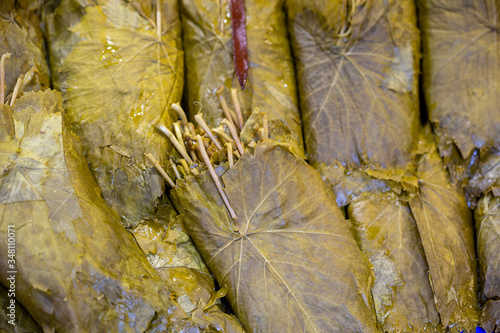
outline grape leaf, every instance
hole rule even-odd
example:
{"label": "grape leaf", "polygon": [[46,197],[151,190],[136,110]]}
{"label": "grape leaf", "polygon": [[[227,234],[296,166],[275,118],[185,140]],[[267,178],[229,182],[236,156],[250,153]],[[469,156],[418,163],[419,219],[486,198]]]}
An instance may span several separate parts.
{"label": "grape leaf", "polygon": [[[12,307],[11,300],[14,299],[11,295],[11,291],[0,283],[0,333],[42,333],[41,327],[36,323],[32,317],[19,302],[15,299],[15,314],[10,313],[10,309],[7,307]],[[15,324],[15,326],[11,324],[12,320]]]}
{"label": "grape leaf", "polygon": [[500,306],[494,304],[500,298],[500,201],[500,197],[494,197],[491,195],[485,195],[479,202],[475,210],[475,214],[477,241],[477,249],[481,278],[481,293],[486,300],[491,300],[489,307],[497,309],[496,313],[483,307],[483,315],[481,320],[482,324],[488,322],[493,322],[488,325],[482,325],[488,332],[492,332],[494,328],[495,322],[499,320]]}
{"label": "grape leaf", "polygon": [[97,5],[80,6],[73,0],[63,0],[59,6],[46,16],[52,64],[56,69],[53,79],[63,92],[63,98],[69,123],[82,140],[87,158],[105,199],[121,216],[126,226],[132,226],[143,218],[151,218],[164,188],[161,176],[145,158],[144,153],[152,153],[164,166],[168,153],[174,153],[168,141],[159,134],[152,125],[160,116],[168,127],[177,117],[170,107],[171,103],[180,101],[183,82],[183,58],[180,36],[180,23],[177,13],[176,1],[168,0],[162,1],[162,34],[160,39],[149,21],[125,3],[105,0],[97,1]]}
{"label": "grape leaf", "polygon": [[429,267],[431,284],[433,288],[437,307],[443,326],[448,326],[452,332],[459,332],[463,330],[473,331],[477,325],[479,318],[479,309],[477,297],[478,284],[472,216],[462,192],[451,185],[449,177],[434,143],[429,143],[428,150],[423,154],[418,162],[417,175],[419,179],[419,192],[410,202],[410,206],[416,221]]}
{"label": "grape leaf", "polygon": [[467,158],[475,148],[500,147],[500,114],[497,109],[500,102],[500,21],[499,16],[500,4],[494,0],[418,0],[421,16],[424,49],[423,76],[424,90],[430,118],[441,131],[441,135],[453,140],[463,157]]}
{"label": "grape leaf", "polygon": [[354,199],[348,208],[348,217],[352,223],[361,249],[369,258],[374,267],[376,280],[372,289],[372,294],[377,312],[377,318],[384,332],[436,332],[443,331],[439,324],[440,320],[434,301],[434,296],[428,278],[428,266],[416,224],[408,205],[393,194],[372,193],[367,192]]}
{"label": "grape leaf", "polygon": [[411,162],[410,152],[418,129],[418,105],[417,86],[419,38],[416,26],[416,16],[413,1],[354,1],[354,7],[346,7],[347,1],[325,1],[289,0],[288,5],[288,15],[292,44],[296,62],[301,110],[308,158],[312,163],[341,164],[349,169],[353,167],[368,166],[378,169],[406,168]]}
{"label": "grape leaf", "polygon": [[174,205],[180,210],[183,222],[219,284],[228,288],[228,300],[239,320],[247,331],[277,332],[298,330],[306,332],[338,331],[343,332],[377,332],[377,327],[370,292],[373,277],[366,258],[359,249],[335,201],[335,197],[318,173],[301,159],[291,154],[281,146],[267,140],[258,144],[253,155],[247,153],[230,169],[222,177],[228,198],[238,217],[233,221],[225,207],[213,182],[205,172],[197,176],[190,176],[171,191]]}
{"label": "grape leaf", "polygon": [[[245,124],[241,134],[242,141],[248,143],[255,139],[254,127],[256,123],[261,124],[261,111],[266,113],[270,123],[270,137],[278,141],[289,143],[293,152],[303,157],[304,153],[301,122],[298,107],[294,66],[287,35],[283,0],[267,0],[245,1],[249,69],[245,90],[239,91],[238,95]],[[200,102],[209,127],[216,127],[225,116],[215,92],[220,85],[226,86],[224,95],[228,105],[232,106],[229,88],[241,89],[234,69],[231,22],[229,0],[221,0],[217,2],[209,0],[182,0],[181,5],[186,61],[186,99],[191,119],[200,111],[200,105],[193,102]]]}
{"label": "grape leaf", "polygon": [[44,40],[39,21],[36,11],[40,8],[41,4],[39,0],[28,3],[12,0],[5,0],[0,2],[0,55],[7,53],[12,54],[11,58],[6,60],[5,73],[5,97],[11,94],[19,76],[29,71],[32,67],[36,67],[40,74],[36,76],[30,84],[25,89],[25,91],[44,89],[50,87],[50,73],[46,58],[46,51],[44,45]]}
{"label": "grape leaf", "polygon": [[[15,136],[0,143],[0,232],[6,236],[8,229],[15,229],[16,249],[15,259],[16,283],[16,297],[45,331],[70,332],[135,331],[175,329],[199,326],[185,320],[186,314],[172,299],[162,280],[155,272],[129,233],[121,226],[119,216],[106,205],[83,156],[81,144],[76,136],[70,132],[63,119],[61,97],[58,92],[47,90],[43,92],[25,94],[13,105]],[[5,285],[12,269],[5,256],[0,262],[0,281]],[[7,237],[0,239],[0,250],[6,254],[9,247]]]}
{"label": "grape leaf", "polygon": [[234,316],[224,313],[220,301],[205,309],[212,297],[217,292],[214,280],[200,254],[194,245],[191,239],[182,229],[177,219],[177,213],[170,202],[164,198],[160,205],[156,214],[155,219],[142,221],[138,226],[130,230],[140,247],[146,254],[150,263],[164,280],[170,290],[175,296],[176,301],[190,317],[204,326],[213,327],[222,332],[244,332],[237,320]]}

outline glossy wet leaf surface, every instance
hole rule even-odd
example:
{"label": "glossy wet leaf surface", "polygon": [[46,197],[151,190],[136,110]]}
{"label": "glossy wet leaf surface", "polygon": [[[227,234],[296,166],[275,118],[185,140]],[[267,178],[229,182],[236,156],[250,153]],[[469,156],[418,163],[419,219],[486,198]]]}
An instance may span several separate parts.
{"label": "glossy wet leaf surface", "polygon": [[370,295],[370,288],[373,280],[366,257],[362,255],[335,201],[334,195],[324,183],[317,172],[303,161],[269,140],[257,145],[254,155],[246,154],[228,171],[222,176],[228,198],[238,217],[235,221],[231,219],[212,181],[206,173],[187,178],[186,182],[180,183],[172,192],[174,205],[183,213],[182,220],[219,284],[228,288],[228,298],[231,306],[244,328],[250,331],[261,331],[278,332],[300,330],[306,332],[339,331],[376,332],[376,321]]}
{"label": "glossy wet leaf surface", "polygon": [[418,69],[417,55],[419,42],[414,4],[410,1],[385,1],[381,0],[361,2],[355,7],[351,20],[347,20],[346,4],[340,1],[326,1],[312,2],[304,0],[292,0],[287,2],[290,33],[296,64],[306,150],[311,163],[341,164],[347,168],[367,166],[377,169],[406,168],[411,160],[410,153],[418,126],[417,80]]}
{"label": "glossy wet leaf surface", "polygon": [[143,153],[152,153],[164,166],[167,152],[174,153],[168,141],[158,133],[152,125],[160,116],[168,127],[177,117],[170,108],[171,103],[180,101],[183,82],[183,55],[181,49],[180,24],[176,2],[171,0],[162,0],[162,34],[160,39],[149,21],[130,4],[114,1],[99,0],[96,5],[81,5],[75,0],[65,0],[53,11],[46,15],[48,37],[51,47],[51,63],[56,70],[53,76],[55,85],[62,90],[68,121],[82,140],[87,158],[105,199],[121,216],[127,226],[134,225],[139,219],[151,217],[164,188],[162,177],[145,158]]}
{"label": "glossy wet leaf surface", "polygon": [[477,267],[474,245],[474,236],[472,215],[462,191],[451,185],[449,177],[434,143],[430,143],[426,152],[420,159],[418,163],[417,175],[419,179],[419,192],[410,202],[410,206],[416,221],[429,267],[430,278],[442,324],[451,328],[452,332],[464,330],[473,330],[477,326],[479,319]]}
{"label": "glossy wet leaf surface", "polygon": [[385,332],[438,332],[443,330],[439,325],[440,319],[434,301],[434,297],[428,277],[429,270],[425,255],[416,224],[408,204],[398,198],[395,194],[377,192],[373,193],[367,192],[356,198],[348,207],[348,215],[361,248],[373,264],[376,278],[372,291],[378,321]]}
{"label": "glossy wet leaf surface", "polygon": [[218,126],[225,116],[215,92],[220,85],[226,86],[224,95],[229,107],[234,110],[228,87],[237,88],[245,125],[241,134],[242,141],[248,143],[256,138],[253,128],[256,123],[262,126],[261,113],[266,113],[270,123],[270,138],[289,144],[294,153],[303,155],[302,129],[299,115],[296,89],[295,72],[288,39],[282,0],[262,1],[245,1],[249,69],[244,92],[240,90],[240,86],[234,70],[230,5],[228,0],[215,1],[209,0],[182,0],[181,5],[186,61],[186,98],[191,120],[200,109],[200,105],[193,102],[200,102],[208,124],[212,127]]}
{"label": "glossy wet leaf surface", "polygon": [[[16,229],[16,296],[40,325],[61,332],[118,330],[131,331],[161,331],[169,327],[180,330],[198,325],[185,320],[185,312],[174,302],[161,279],[155,272],[131,236],[121,225],[119,216],[107,206],[100,196],[99,190],[82,154],[81,144],[75,135],[69,131],[62,117],[61,95],[54,91],[47,90],[43,92],[25,94],[14,104],[13,111],[16,134],[12,138],[0,133],[4,139],[0,144],[0,164],[2,171],[0,178],[0,231],[5,235],[10,224]],[[4,260],[0,263],[2,283],[6,283],[8,267]],[[7,254],[7,238],[0,240],[1,251]]]}

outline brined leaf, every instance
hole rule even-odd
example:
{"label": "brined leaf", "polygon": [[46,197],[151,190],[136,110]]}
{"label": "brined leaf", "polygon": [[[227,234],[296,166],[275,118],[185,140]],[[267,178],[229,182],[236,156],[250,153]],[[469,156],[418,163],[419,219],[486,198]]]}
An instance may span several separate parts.
{"label": "brined leaf", "polygon": [[410,202],[410,206],[416,221],[429,267],[431,284],[433,288],[437,307],[443,326],[448,326],[452,331],[471,330],[475,329],[479,319],[479,309],[477,297],[477,268],[474,244],[474,235],[471,212],[461,191],[450,184],[449,176],[437,151],[436,146],[432,143],[425,154],[421,156],[418,165],[417,173],[419,180],[419,192]]}
{"label": "brined leaf", "polygon": [[372,293],[377,313],[377,318],[384,332],[438,332],[442,330],[439,324],[440,320],[434,301],[434,297],[428,277],[428,266],[415,221],[407,203],[403,202],[394,194],[372,193],[367,192],[353,200],[348,209],[348,217],[352,223],[361,249],[370,259],[375,271],[375,282],[372,288]]}
{"label": "brined leaf", "polygon": [[357,1],[352,3],[347,1],[320,1],[292,0],[288,2],[288,14],[293,50],[296,60],[302,118],[304,125],[304,136],[308,157],[312,163],[341,164],[349,169],[353,167],[368,166],[377,169],[406,168],[411,160],[410,153],[418,126],[417,86],[419,37],[416,27],[415,7],[412,1]]}
{"label": "brined leaf", "polygon": [[302,130],[298,106],[294,66],[287,35],[283,0],[260,1],[245,1],[249,69],[245,90],[241,90],[234,68],[230,8],[230,1],[226,0],[217,1],[207,0],[181,0],[181,9],[186,57],[187,103],[191,120],[200,110],[200,103],[209,126],[216,127],[225,116],[215,92],[220,85],[226,86],[224,94],[228,106],[233,109],[232,98],[228,88],[237,88],[245,125],[241,133],[242,142],[248,143],[256,138],[253,129],[256,123],[262,125],[260,112],[265,112],[270,121],[270,138],[285,143],[289,143],[293,152],[304,157],[302,137]]}
{"label": "brined leaf", "polygon": [[219,284],[228,288],[228,299],[243,327],[249,331],[281,332],[286,331],[320,332],[327,331],[376,332],[377,328],[370,293],[372,277],[367,260],[360,251],[335,201],[335,197],[316,171],[301,159],[292,155],[282,147],[270,141],[265,141],[257,145],[254,155],[247,153],[222,176],[227,196],[237,215],[235,220],[231,219],[213,182],[206,173],[189,177],[172,191],[174,205],[181,210],[183,222]]}
{"label": "brined leaf", "polygon": [[46,15],[51,56],[51,62],[56,70],[53,77],[55,84],[62,89],[67,118],[73,129],[82,139],[87,159],[105,199],[121,216],[127,226],[133,225],[142,218],[150,218],[164,188],[161,176],[145,158],[144,153],[151,153],[164,165],[168,151],[173,153],[168,143],[153,127],[154,122],[161,117],[168,127],[177,117],[170,108],[171,104],[180,100],[183,82],[183,55],[181,50],[180,25],[175,1],[164,0],[160,13],[162,24],[157,23],[155,27],[130,5],[119,1],[98,1],[96,5],[81,5],[75,0],[64,0],[51,12]]}

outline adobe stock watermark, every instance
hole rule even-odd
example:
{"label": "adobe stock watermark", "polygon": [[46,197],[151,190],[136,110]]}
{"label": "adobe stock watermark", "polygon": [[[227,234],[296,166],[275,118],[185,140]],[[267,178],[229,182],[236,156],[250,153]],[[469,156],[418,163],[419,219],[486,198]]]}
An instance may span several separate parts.
{"label": "adobe stock watermark", "polygon": [[15,326],[16,310],[16,301],[15,297],[16,285],[16,276],[17,272],[16,265],[16,231],[14,225],[8,225],[7,230],[7,270],[7,276],[8,300],[6,312],[9,319],[8,323]]}

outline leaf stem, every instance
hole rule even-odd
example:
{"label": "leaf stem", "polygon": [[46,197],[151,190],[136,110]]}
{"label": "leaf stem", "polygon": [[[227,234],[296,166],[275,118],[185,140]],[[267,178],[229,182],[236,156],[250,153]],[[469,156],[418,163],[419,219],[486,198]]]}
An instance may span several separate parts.
{"label": "leaf stem", "polygon": [[269,137],[269,129],[268,118],[266,114],[265,113],[260,117],[262,117],[263,129],[264,134],[263,132],[264,139],[268,139]]}
{"label": "leaf stem", "polygon": [[211,176],[230,214],[233,219],[236,219],[236,214],[233,209],[230,205],[225,193],[222,188],[222,186],[213,166],[211,163],[207,153],[204,146],[202,138],[200,135],[197,135],[198,148],[206,165]]}
{"label": "leaf stem", "polygon": [[161,8],[161,0],[157,0],[156,7],[156,29],[158,40],[161,41],[162,31],[162,27]]}
{"label": "leaf stem", "polygon": [[238,91],[239,90],[235,88],[231,88],[231,94],[232,100],[235,110],[236,114],[239,124],[240,129],[242,129],[244,125],[244,122],[240,105],[237,95]]}
{"label": "leaf stem", "polygon": [[229,132],[230,131],[237,148],[240,154],[243,155],[244,153],[243,147],[241,141],[240,141],[237,133],[233,125],[225,118],[224,118],[221,123],[225,125],[229,128]]}
{"label": "leaf stem", "polygon": [[143,154],[147,157],[154,166],[160,173],[171,187],[174,188],[175,186],[175,184],[165,171],[161,166],[159,162],[157,161],[153,155],[149,153],[147,153]]}
{"label": "leaf stem", "polygon": [[[192,173],[192,169],[189,166],[185,159],[180,159],[180,162],[183,167],[186,171],[187,172],[189,173],[191,171]],[[194,172],[193,173],[194,175]]]}
{"label": "leaf stem", "polygon": [[213,132],[216,134],[226,142],[234,142],[234,140],[226,134],[222,128],[213,128],[212,131]]}
{"label": "leaf stem", "polygon": [[223,148],[222,147],[213,134],[211,130],[206,123],[203,118],[203,114],[201,113],[198,114],[193,117],[198,124],[205,132],[207,135],[219,150]]}
{"label": "leaf stem", "polygon": [[234,164],[233,151],[232,144],[229,142],[225,144],[225,145],[227,149],[227,153],[229,165],[230,169]]}
{"label": "leaf stem", "polygon": [[16,84],[14,88],[10,102],[10,106],[12,106],[13,105],[22,85],[24,77],[24,74],[21,74],[18,78]]}
{"label": "leaf stem", "polygon": [[182,147],[185,152],[187,152],[187,149],[184,143],[184,141],[181,128],[180,121],[173,123],[173,126],[176,137]]}
{"label": "leaf stem", "polygon": [[170,163],[173,170],[175,174],[177,179],[181,179],[182,178],[176,165],[173,161],[171,157],[170,159]]}
{"label": "leaf stem", "polygon": [[189,163],[193,163],[193,161],[186,151],[183,150],[182,147],[172,132],[164,125],[160,122],[159,121],[154,124],[155,129],[156,128],[163,133],[169,138],[173,145],[181,155],[184,159],[186,159]]}
{"label": "leaf stem", "polygon": [[25,88],[33,79],[35,75],[41,75],[36,67],[33,67],[24,75],[23,80],[23,81],[19,90],[18,95],[22,94]]}
{"label": "leaf stem", "polygon": [[173,103],[172,105],[171,103],[171,108],[178,114],[181,119],[183,126],[188,126],[188,121],[185,113],[179,103]]}
{"label": "leaf stem", "polygon": [[226,101],[223,95],[224,86],[222,85],[217,89],[216,94],[219,100],[221,106],[227,119],[230,121],[233,126],[234,126],[236,120],[236,116],[232,115],[232,113],[228,106],[227,105]]}
{"label": "leaf stem", "polygon": [[3,106],[5,99],[5,60],[11,57],[13,55],[10,53],[5,53],[1,56],[0,63],[0,102]]}

